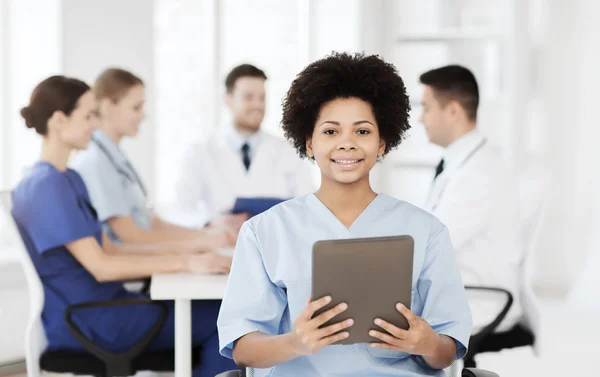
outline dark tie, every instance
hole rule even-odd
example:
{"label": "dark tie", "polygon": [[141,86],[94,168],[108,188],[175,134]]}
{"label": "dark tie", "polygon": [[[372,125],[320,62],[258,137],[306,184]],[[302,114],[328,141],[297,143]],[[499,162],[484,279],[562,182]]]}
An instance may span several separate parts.
{"label": "dark tie", "polygon": [[250,162],[250,157],[249,153],[250,147],[248,143],[244,143],[241,149],[242,153],[243,163],[247,171],[249,169],[251,161]]}
{"label": "dark tie", "polygon": [[436,172],[435,175],[434,180],[443,172],[444,168],[444,161],[442,158],[436,168]]}

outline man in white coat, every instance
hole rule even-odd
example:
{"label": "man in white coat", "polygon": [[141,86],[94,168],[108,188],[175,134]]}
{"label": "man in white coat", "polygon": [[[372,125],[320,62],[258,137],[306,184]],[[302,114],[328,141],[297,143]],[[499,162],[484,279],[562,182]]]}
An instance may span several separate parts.
{"label": "man in white coat", "polygon": [[283,140],[260,131],[265,112],[265,82],[267,77],[263,71],[249,64],[244,64],[234,68],[225,79],[226,93],[225,102],[232,115],[232,124],[217,128],[210,137],[189,147],[185,153],[180,167],[181,173],[175,185],[175,204],[173,210],[186,226],[201,226],[209,222],[224,221],[234,226],[246,217],[227,216],[232,209],[236,199],[242,197],[290,198],[310,193],[315,187],[310,169],[310,163],[299,158],[294,149]]}
{"label": "man in white coat", "polygon": [[[518,186],[515,178],[506,167],[500,153],[477,128],[477,111],[479,100],[478,86],[474,75],[464,67],[454,65],[431,70],[421,75],[420,80],[424,87],[422,99],[423,113],[421,119],[431,142],[444,148],[443,157],[438,166],[425,208],[440,219],[448,228],[454,245],[465,285],[499,287],[511,292],[515,301],[508,315],[500,326],[499,331],[510,330],[517,322],[522,314],[519,299],[519,269],[523,247],[519,234]],[[499,312],[498,300],[491,300],[477,295],[470,299],[475,331],[491,321]]]}

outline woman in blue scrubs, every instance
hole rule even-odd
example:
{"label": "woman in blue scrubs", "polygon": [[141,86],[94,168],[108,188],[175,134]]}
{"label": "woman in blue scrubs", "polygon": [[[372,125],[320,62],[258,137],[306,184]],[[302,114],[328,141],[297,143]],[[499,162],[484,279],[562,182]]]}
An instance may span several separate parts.
{"label": "woman in blue scrubs", "polygon": [[[88,302],[145,296],[138,293],[126,292],[121,281],[146,277],[155,273],[192,272],[227,273],[231,262],[229,258],[210,252],[201,254],[179,253],[171,246],[143,247],[115,245],[103,232],[83,181],[77,173],[66,166],[72,150],[85,149],[95,128],[93,96],[88,85],[81,81],[63,76],[53,76],[41,82],[34,90],[28,106],[22,109],[21,113],[28,128],[34,128],[43,138],[42,156],[13,191],[13,215],[44,287],[45,300],[42,318],[50,349],[84,350],[68,329],[65,319],[65,311],[68,306]],[[84,333],[105,349],[116,352],[128,349],[153,325],[158,317],[157,309],[142,305],[133,307],[91,309],[74,317]],[[202,364],[195,369],[195,376],[209,377],[236,366],[230,360],[219,356],[216,322],[220,301],[198,301],[193,304],[193,344],[202,348]],[[167,303],[170,311],[166,324],[151,345],[150,349],[172,349],[174,345],[174,312],[172,303]]]}
{"label": "woman in blue scrubs", "polygon": [[[237,364],[259,368],[271,368],[269,376],[442,376],[444,368],[465,355],[472,326],[469,307],[448,230],[435,217],[407,203],[373,191],[369,182],[370,171],[383,156],[399,145],[409,127],[409,100],[403,82],[393,66],[375,56],[334,54],[307,66],[297,77],[284,100],[282,125],[286,136],[295,146],[300,155],[314,160],[321,170],[321,185],[316,193],[285,202],[246,222],[240,233],[229,281],[218,322],[221,353],[236,360]],[[406,317],[410,326],[406,331],[378,319],[373,327],[387,330],[391,335],[372,330],[373,344],[334,345],[347,336],[353,324],[352,319],[320,329],[321,325],[348,309],[344,302],[311,320],[313,313],[334,298],[328,297],[311,299],[311,258],[313,244],[319,240],[386,236],[409,235],[415,240],[411,310],[398,305],[398,314]]]}

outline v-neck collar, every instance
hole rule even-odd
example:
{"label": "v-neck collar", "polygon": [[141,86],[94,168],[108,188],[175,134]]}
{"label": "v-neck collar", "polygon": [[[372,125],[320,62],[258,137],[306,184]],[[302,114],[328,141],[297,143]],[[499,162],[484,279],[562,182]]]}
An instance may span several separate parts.
{"label": "v-neck collar", "polygon": [[384,198],[384,194],[378,194],[365,208],[354,221],[348,229],[315,194],[309,194],[307,197],[307,206],[321,219],[341,238],[347,238],[355,236],[356,231],[361,228],[361,224],[368,220],[379,213],[380,207],[378,207],[378,203]]}
{"label": "v-neck collar", "polygon": [[92,140],[96,143],[100,145],[98,146],[108,153],[112,159],[121,165],[126,165],[130,162],[123,152],[119,147],[102,129],[98,129],[93,132]]}

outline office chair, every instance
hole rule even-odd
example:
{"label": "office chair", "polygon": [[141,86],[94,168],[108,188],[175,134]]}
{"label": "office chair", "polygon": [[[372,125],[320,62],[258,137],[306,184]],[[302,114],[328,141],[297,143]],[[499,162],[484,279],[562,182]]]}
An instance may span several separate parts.
{"label": "office chair", "polygon": [[[472,368],[462,370],[462,377],[499,377],[497,374],[489,371],[478,369]],[[252,368],[248,368],[244,371],[240,370],[234,370],[225,372],[220,374],[214,377],[253,377],[254,375]]]}
{"label": "office chair", "polygon": [[519,205],[522,220],[521,237],[524,241],[525,251],[520,267],[520,289],[519,296],[524,315],[518,324],[508,331],[502,332],[495,332],[512,305],[513,298],[509,291],[497,288],[467,287],[467,290],[476,290],[500,292],[506,296],[506,301],[503,309],[493,322],[471,337],[468,353],[463,359],[465,367],[476,368],[475,356],[480,353],[493,352],[532,345],[535,356],[540,354],[540,310],[532,288],[533,284],[535,256],[534,252],[536,248],[544,215],[545,204],[547,199],[544,194],[547,183],[547,175],[540,164],[530,165],[522,174],[519,180]]}
{"label": "office chair", "polygon": [[[140,370],[159,371],[174,371],[174,350],[158,351],[147,351],[148,346],[162,328],[167,316],[167,308],[164,303],[147,299],[129,299],[86,303],[70,306],[65,313],[65,319],[74,336],[88,352],[65,350],[47,350],[47,340],[41,320],[41,316],[44,304],[44,293],[43,286],[12,216],[12,199],[10,191],[2,191],[0,195],[0,206],[7,218],[8,229],[3,229],[14,243],[27,281],[29,300],[29,317],[25,335],[25,353],[27,377],[41,377],[41,371],[103,377],[131,376]],[[73,314],[80,310],[92,308],[125,306],[130,305],[142,305],[157,306],[162,310],[158,320],[138,342],[129,349],[120,353],[106,351],[87,338],[72,319]],[[194,364],[199,360],[199,352],[193,352]]]}

